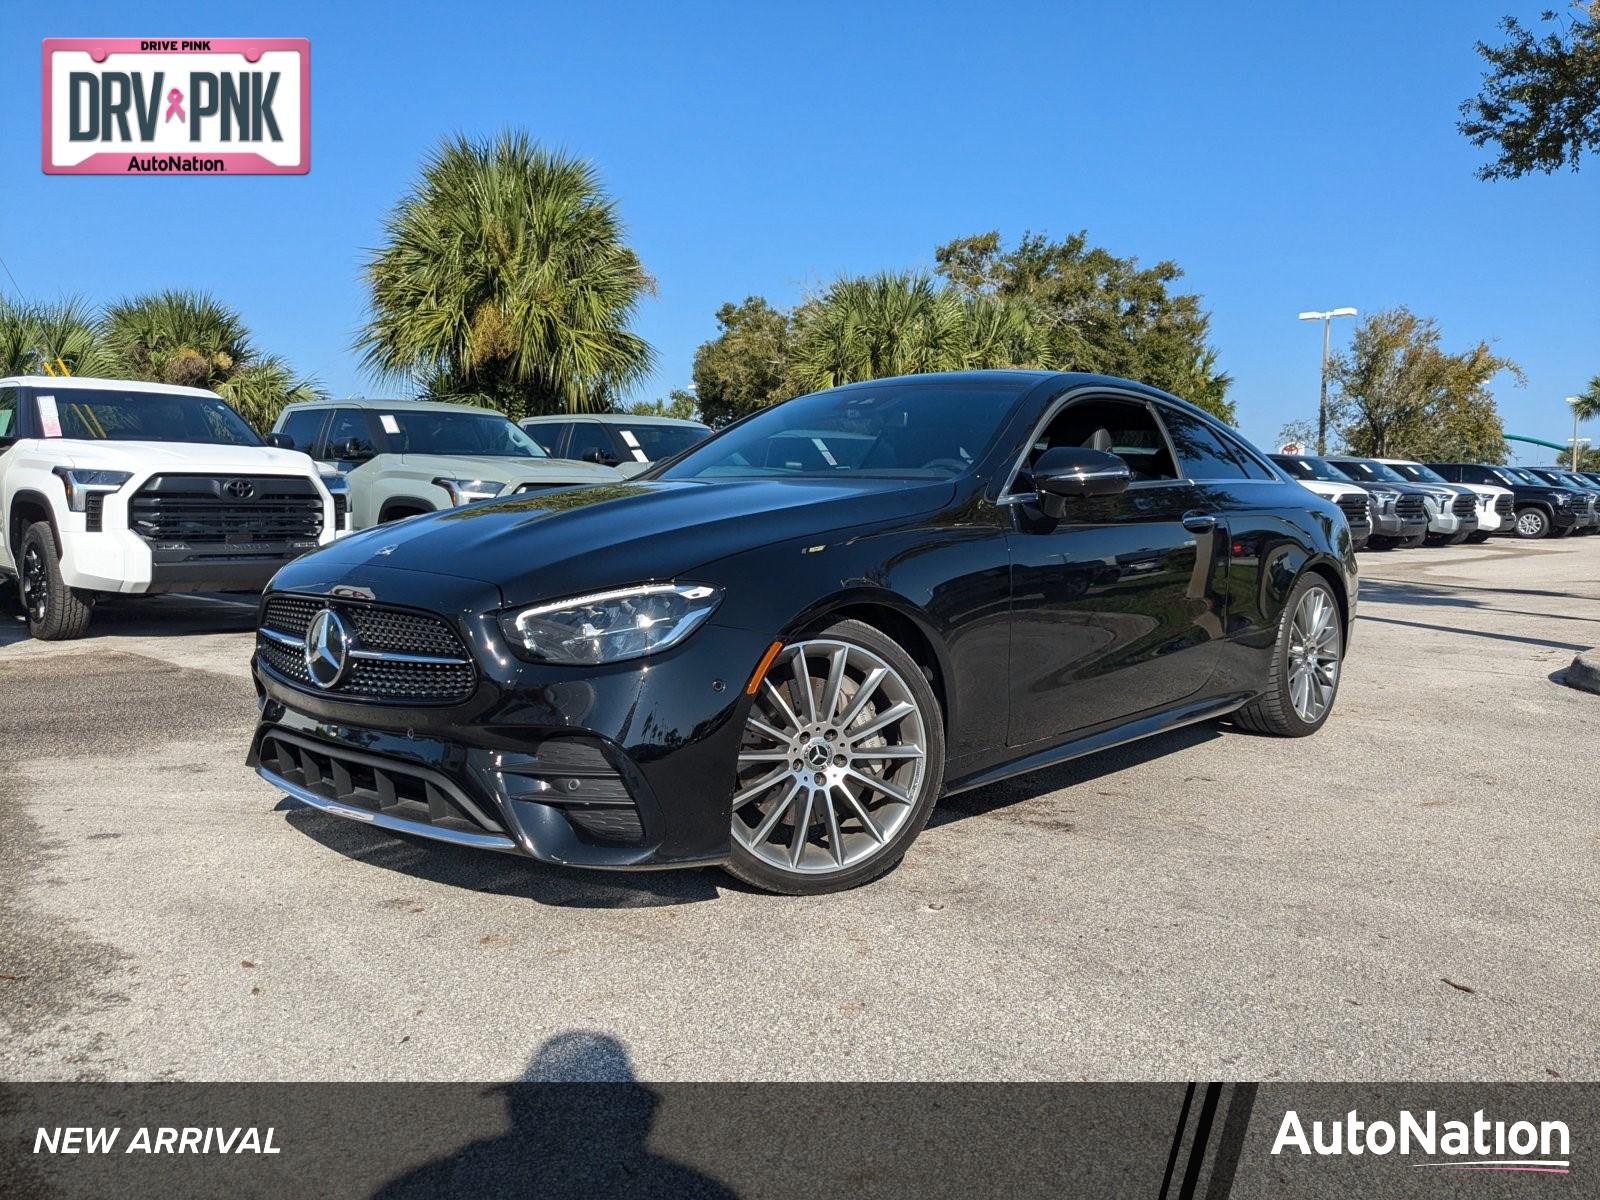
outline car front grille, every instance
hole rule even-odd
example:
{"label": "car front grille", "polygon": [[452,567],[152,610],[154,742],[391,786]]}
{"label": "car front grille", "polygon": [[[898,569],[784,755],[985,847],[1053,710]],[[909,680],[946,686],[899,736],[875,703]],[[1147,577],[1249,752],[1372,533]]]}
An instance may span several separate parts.
{"label": "car front grille", "polygon": [[1350,524],[1370,524],[1369,507],[1369,500],[1366,494],[1346,494],[1340,497],[1337,502]]}
{"label": "car front grille", "polygon": [[1505,495],[1495,498],[1495,510],[1502,519],[1511,519],[1514,514],[1514,497],[1510,495]]}
{"label": "car front grille", "polygon": [[214,545],[316,541],[323,530],[324,516],[323,502],[311,480],[301,477],[258,477],[164,475],[152,477],[129,501],[129,528],[151,542]]}
{"label": "car front grille", "polygon": [[[280,594],[267,598],[257,641],[259,654],[268,667],[297,686],[324,695],[399,704],[445,704],[461,702],[471,695],[477,676],[465,644],[446,621],[435,615],[359,602]],[[314,617],[325,608],[333,610],[351,631],[350,660],[343,677],[332,687],[322,689],[312,680],[306,662],[304,640]]]}
{"label": "car front grille", "polygon": [[1401,518],[1426,517],[1426,511],[1423,497],[1415,494],[1402,494],[1395,503],[1395,511]]}
{"label": "car front grille", "polygon": [[285,782],[321,798],[398,820],[458,833],[477,834],[505,834],[503,824],[447,778],[426,769],[379,756],[362,753],[274,728],[263,736],[258,755],[259,766]]}
{"label": "car front grille", "polygon": [[1459,517],[1470,517],[1476,515],[1477,507],[1477,498],[1473,495],[1464,493],[1457,496],[1452,507],[1454,514]]}

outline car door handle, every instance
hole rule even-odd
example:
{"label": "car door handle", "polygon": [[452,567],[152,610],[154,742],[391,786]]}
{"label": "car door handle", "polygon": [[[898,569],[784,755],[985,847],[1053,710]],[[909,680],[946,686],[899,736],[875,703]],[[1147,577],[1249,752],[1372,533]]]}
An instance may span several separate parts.
{"label": "car door handle", "polygon": [[1185,529],[1196,534],[1211,532],[1217,526],[1217,519],[1212,515],[1200,513],[1188,513],[1183,516],[1182,523]]}

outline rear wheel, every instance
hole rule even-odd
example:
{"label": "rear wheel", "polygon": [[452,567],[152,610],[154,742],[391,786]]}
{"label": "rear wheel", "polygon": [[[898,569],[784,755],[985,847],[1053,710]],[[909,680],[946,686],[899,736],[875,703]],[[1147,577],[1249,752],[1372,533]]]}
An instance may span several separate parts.
{"label": "rear wheel", "polygon": [[743,881],[765,890],[794,894],[814,894],[844,890],[872,880],[896,865],[924,826],[942,786],[944,763],[943,724],[938,702],[921,668],[900,646],[873,627],[851,619],[786,645],[769,667],[752,704],[739,752],[728,871]]}
{"label": "rear wheel", "polygon": [[93,603],[65,584],[62,577],[52,529],[47,522],[35,522],[26,531],[22,540],[19,564],[19,589],[31,636],[41,640],[68,640],[83,637],[89,623]]}
{"label": "rear wheel", "polygon": [[1343,633],[1339,603],[1328,580],[1318,574],[1306,574],[1297,583],[1284,607],[1264,692],[1234,716],[1237,724],[1250,731],[1288,737],[1306,736],[1317,731],[1328,718],[1336,698],[1342,665]]}
{"label": "rear wheel", "polygon": [[1550,531],[1550,520],[1543,510],[1535,507],[1525,507],[1517,511],[1514,528],[1516,538],[1527,540],[1538,539],[1547,536]]}

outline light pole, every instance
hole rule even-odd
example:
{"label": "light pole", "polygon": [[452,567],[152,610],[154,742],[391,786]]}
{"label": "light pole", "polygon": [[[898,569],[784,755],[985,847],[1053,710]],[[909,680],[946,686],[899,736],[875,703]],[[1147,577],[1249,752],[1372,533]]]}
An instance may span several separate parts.
{"label": "light pole", "polygon": [[1578,396],[1570,396],[1565,398],[1566,402],[1573,408],[1573,426],[1572,469],[1577,472],[1580,468],[1579,427],[1579,405],[1582,399]]}
{"label": "light pole", "polygon": [[1322,320],[1324,326],[1318,423],[1317,452],[1319,456],[1326,453],[1327,399],[1331,320],[1337,317],[1355,317],[1358,310],[1350,306],[1324,311],[1308,311],[1297,314],[1300,320]]}

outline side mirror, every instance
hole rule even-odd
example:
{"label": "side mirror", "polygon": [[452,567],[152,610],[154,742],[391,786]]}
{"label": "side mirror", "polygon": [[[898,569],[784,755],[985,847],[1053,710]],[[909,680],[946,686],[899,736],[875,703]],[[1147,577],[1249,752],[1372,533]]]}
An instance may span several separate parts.
{"label": "side mirror", "polygon": [[375,455],[371,448],[355,438],[348,438],[335,443],[332,448],[334,458],[340,461],[359,462],[369,461]]}
{"label": "side mirror", "polygon": [[598,448],[592,448],[583,454],[582,461],[599,465],[612,466],[616,464],[617,460]]}
{"label": "side mirror", "polygon": [[1131,473],[1125,461],[1114,454],[1082,447],[1057,447],[1045,451],[1033,466],[1032,475],[1041,510],[1052,519],[1062,518],[1069,499],[1117,494],[1126,490],[1131,481]]}
{"label": "side mirror", "polygon": [[273,448],[292,450],[296,448],[293,439],[285,433],[267,433],[263,438],[266,445]]}

